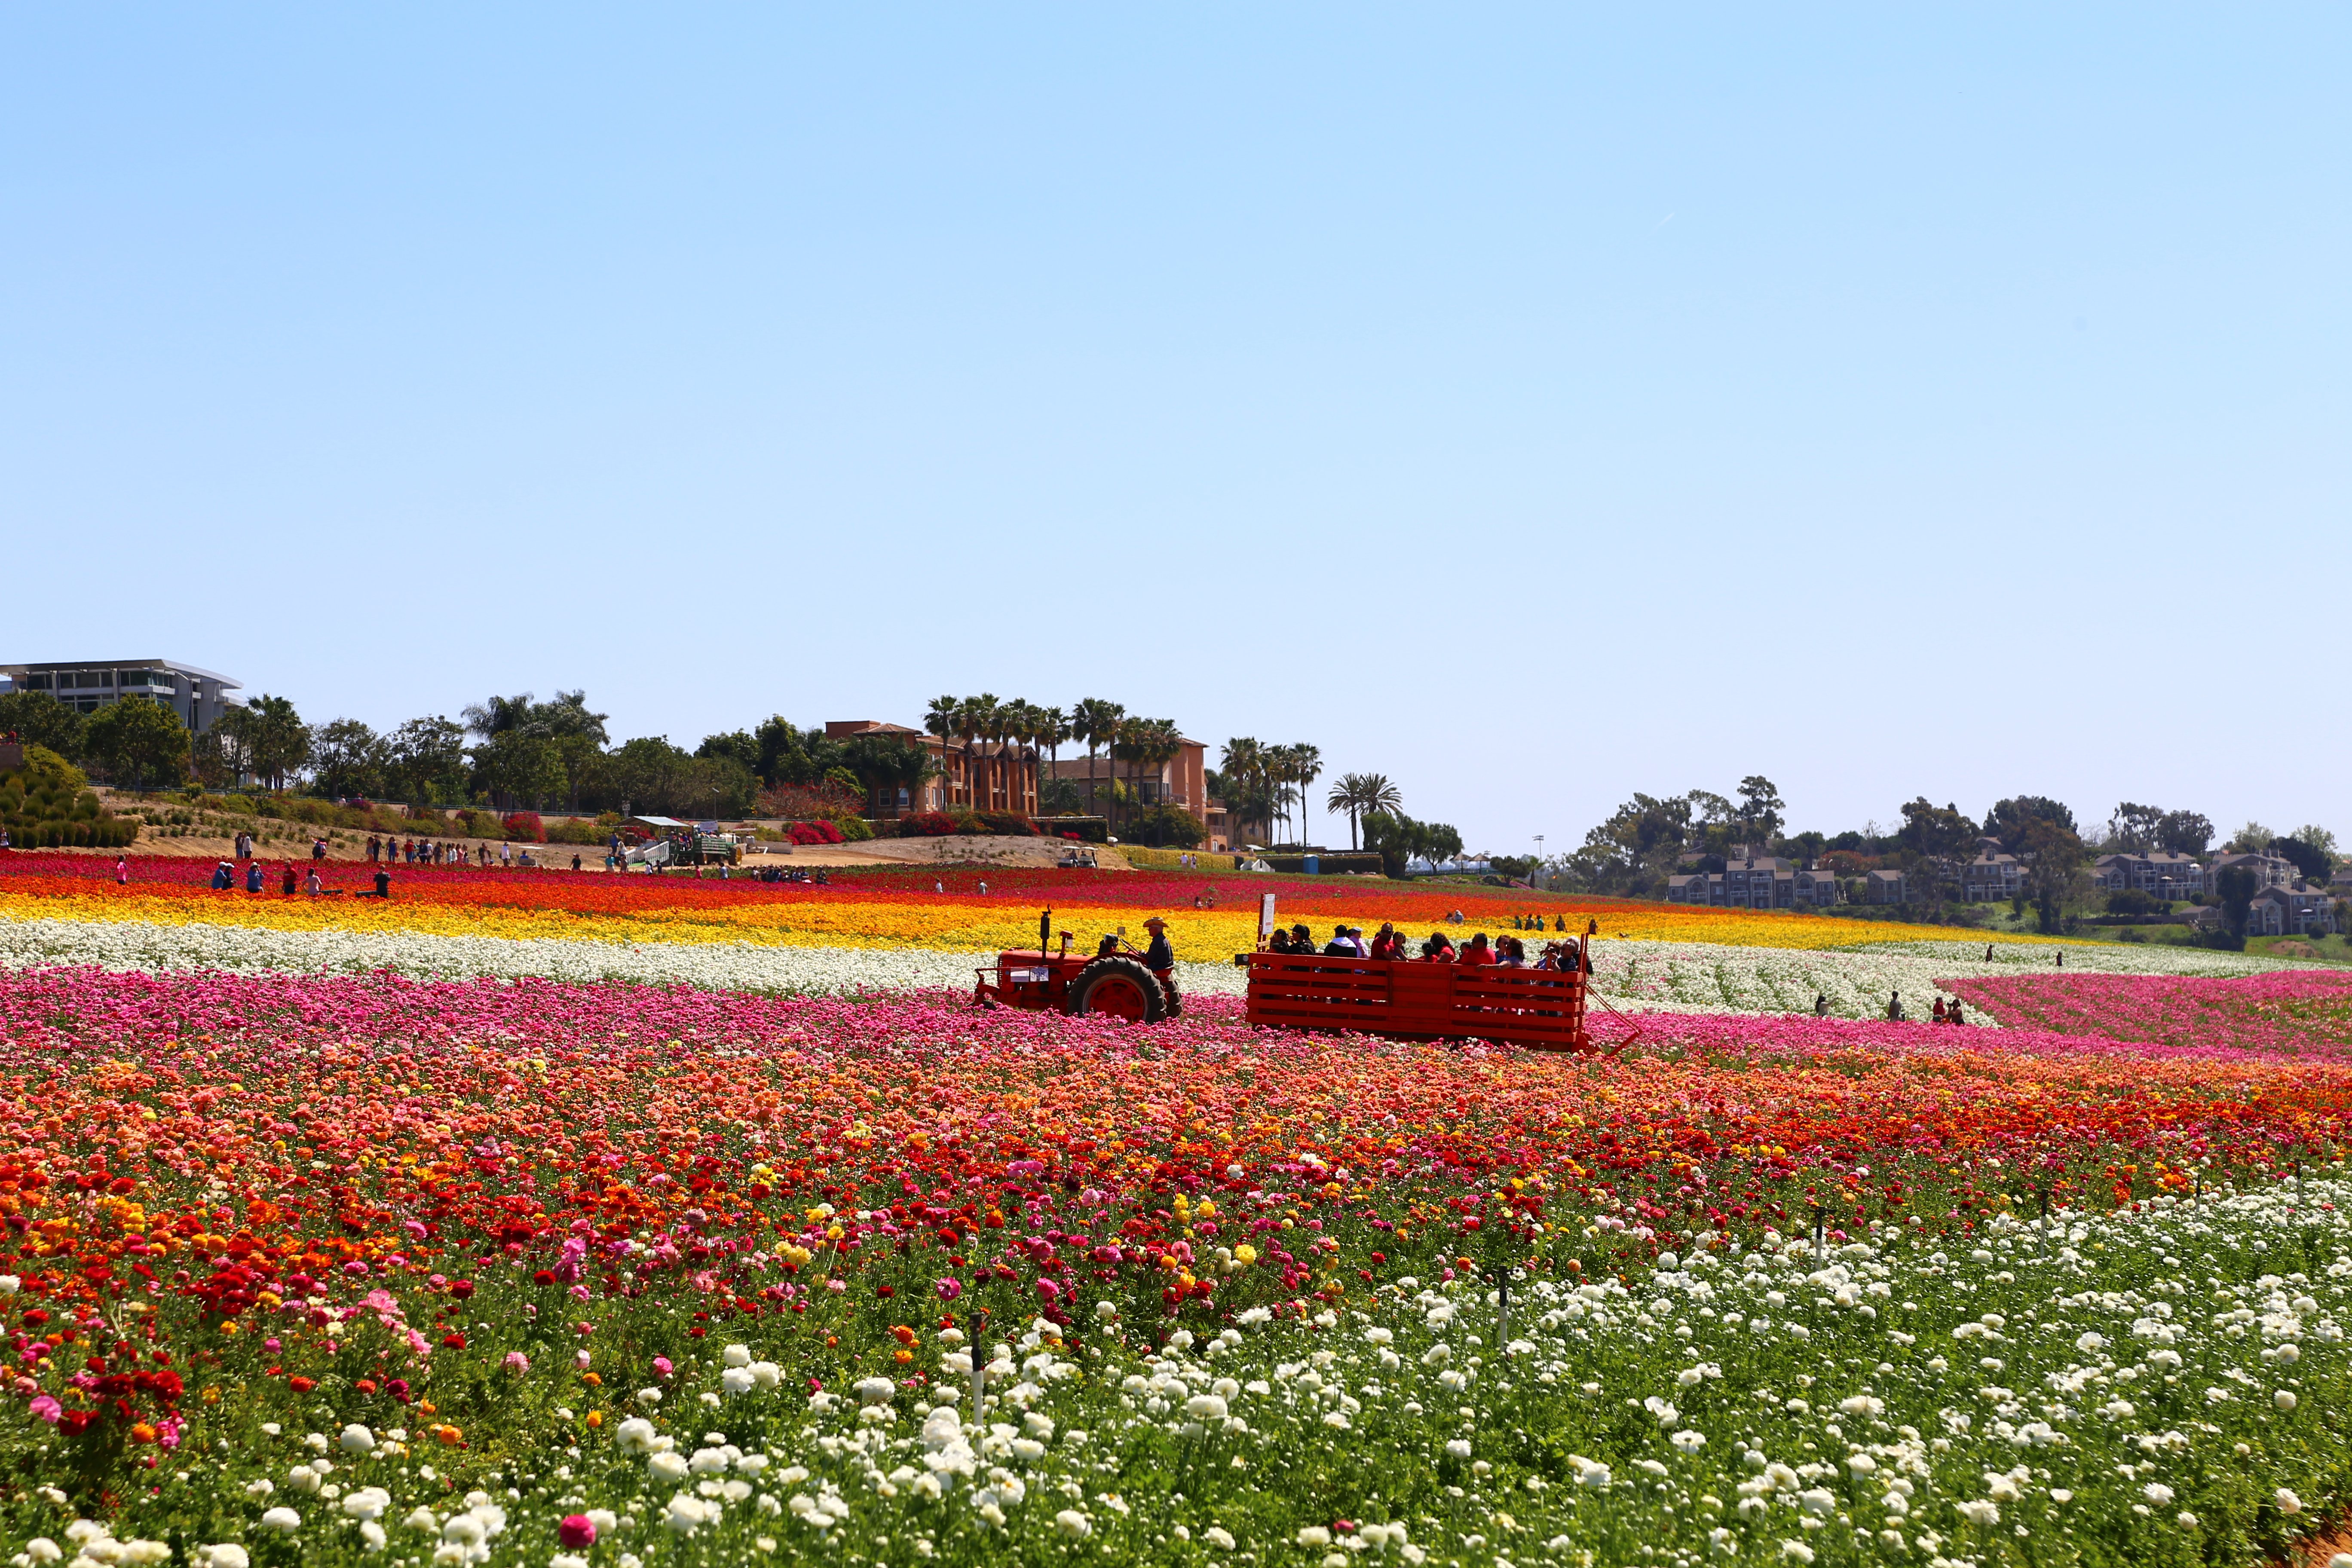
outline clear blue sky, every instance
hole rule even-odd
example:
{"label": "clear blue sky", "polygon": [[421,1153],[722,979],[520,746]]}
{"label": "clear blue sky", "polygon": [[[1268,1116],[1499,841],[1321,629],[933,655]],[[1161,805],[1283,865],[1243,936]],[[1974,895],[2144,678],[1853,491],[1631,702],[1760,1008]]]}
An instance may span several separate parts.
{"label": "clear blue sky", "polygon": [[1316,741],[1332,771],[1376,769],[1480,847],[1569,847],[1625,795],[1774,778],[1798,827],[1894,821],[1900,802],[2048,793],[2100,820],[2119,798],[2347,831],[2346,690],[2352,9],[2096,7],[1592,10],[1490,7],[325,8],[16,6],[0,14],[0,658],[171,656],[380,725],[506,691],[584,686],[622,735],[919,714],[936,692],[1118,700],[1202,737]]}

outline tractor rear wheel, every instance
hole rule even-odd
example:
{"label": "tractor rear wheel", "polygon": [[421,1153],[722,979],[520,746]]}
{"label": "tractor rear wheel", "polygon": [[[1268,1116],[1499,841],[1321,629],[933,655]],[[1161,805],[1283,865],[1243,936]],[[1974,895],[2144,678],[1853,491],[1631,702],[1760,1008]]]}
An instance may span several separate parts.
{"label": "tractor rear wheel", "polygon": [[1099,1015],[1135,1023],[1159,1024],[1168,1016],[1167,999],[1159,982],[1150,970],[1131,959],[1113,957],[1092,961],[1069,985],[1064,1010],[1071,1016]]}

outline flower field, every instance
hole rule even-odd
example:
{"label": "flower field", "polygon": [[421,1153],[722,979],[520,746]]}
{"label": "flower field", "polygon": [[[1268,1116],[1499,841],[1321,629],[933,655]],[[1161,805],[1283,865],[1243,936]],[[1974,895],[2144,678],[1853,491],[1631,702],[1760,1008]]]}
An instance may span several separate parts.
{"label": "flower field", "polygon": [[[2352,1185],[2339,1159],[2352,1110],[2352,986],[2335,974],[2090,944],[1962,946],[1842,921],[1670,911],[1600,904],[1603,986],[1654,1010],[1638,1055],[1576,1059],[1247,1028],[1237,1001],[1204,991],[1168,1026],[969,1010],[935,988],[969,983],[970,949],[830,939],[857,910],[1009,942],[1048,892],[1086,935],[1150,910],[1045,881],[941,893],[904,878],[817,889],[486,873],[402,879],[391,905],[216,893],[146,865],[128,887],[19,856],[0,868],[0,1300],[13,1371],[0,1403],[0,1555],[37,1563],[518,1565],[1134,1562],[1223,1565],[2254,1563],[2336,1519],[2352,1471],[2340,1411],[2352,1396]],[[2003,1026],[1969,1030],[1809,1016],[1833,981],[1862,1012],[1883,985],[1959,994]],[[1118,879],[1184,917],[1202,881]],[[1760,932],[1868,939],[1769,945]]]}
{"label": "flower field", "polygon": [[[1048,904],[1082,946],[1118,928],[1139,939],[1146,915],[1168,919],[1188,994],[1240,994],[1242,978],[1228,959],[1255,943],[1256,892],[1275,891],[1280,918],[1316,929],[1395,921],[1411,931],[1507,930],[1537,902],[1555,923],[1602,926],[1595,988],[1621,1008],[1697,1012],[1811,1012],[1817,995],[1837,1017],[1878,1017],[1895,992],[1911,1013],[1926,1014],[1947,978],[2013,975],[2066,951],[2077,970],[2123,973],[2235,974],[2282,967],[2263,960],[2191,950],[1981,937],[1919,941],[1916,925],[1597,900],[1528,900],[1486,889],[1423,892],[1283,879],[1017,871],[981,879],[969,870],[862,872],[828,886],[401,867],[393,900],[212,891],[204,863],[159,858],[133,862],[125,886],[101,857],[16,856],[0,875],[0,966],[90,962],[121,969],[283,970],[698,984],[727,989],[836,993],[970,988],[973,967],[1004,948],[1035,944],[1038,910]],[[1213,886],[1225,908],[1195,909],[1195,900]]]}

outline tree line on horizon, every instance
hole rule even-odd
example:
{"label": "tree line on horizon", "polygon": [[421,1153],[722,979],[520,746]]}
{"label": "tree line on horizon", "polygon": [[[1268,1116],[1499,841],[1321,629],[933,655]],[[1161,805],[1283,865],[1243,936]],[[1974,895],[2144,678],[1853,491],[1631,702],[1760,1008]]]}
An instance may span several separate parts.
{"label": "tree line on horizon", "polygon": [[[1753,774],[1740,781],[1736,800],[1701,788],[1665,797],[1637,794],[1587,834],[1580,848],[1547,863],[1556,885],[1578,890],[1643,898],[1664,898],[1669,877],[1685,871],[1720,872],[1738,852],[1794,858],[1855,878],[1876,868],[1908,872],[1923,915],[1937,919],[1956,895],[1958,868],[1974,858],[1983,838],[1995,838],[2024,865],[2022,903],[2034,909],[2038,929],[2055,933],[2090,891],[2089,867],[2100,854],[2167,851],[2201,859],[2215,848],[2216,828],[2202,813],[2123,802],[2100,827],[2084,832],[2067,805],[2045,795],[2021,795],[2000,799],[1980,820],[1948,804],[1938,807],[1923,795],[1900,806],[1900,826],[1869,825],[1834,834],[1785,832],[1785,805],[1770,780]],[[2337,841],[2329,830],[2312,824],[2283,836],[2251,820],[2219,847],[2222,853],[2269,853],[2293,863],[2307,879],[2325,884],[2338,862]],[[2150,896],[2121,891],[2113,899],[2135,912]]]}

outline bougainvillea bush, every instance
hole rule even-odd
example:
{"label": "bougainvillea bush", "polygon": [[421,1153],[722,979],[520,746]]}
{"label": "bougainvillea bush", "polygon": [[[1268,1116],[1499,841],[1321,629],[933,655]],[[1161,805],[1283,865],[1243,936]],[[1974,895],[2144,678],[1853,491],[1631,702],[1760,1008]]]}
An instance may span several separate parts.
{"label": "bougainvillea bush", "polygon": [[2342,1495],[2351,1245],[2337,1162],[2352,1071],[2334,1052],[1799,1018],[1664,1016],[1634,1058],[1584,1060],[1251,1029],[1213,997],[1156,1030],[909,998],[756,996],[708,988],[305,974],[133,973],[67,966],[0,973],[0,1298],[16,1371],[0,1405],[0,1548],[22,1562],[290,1563],[1167,1563],[1200,1564],[2245,1562],[2281,1550]]}

